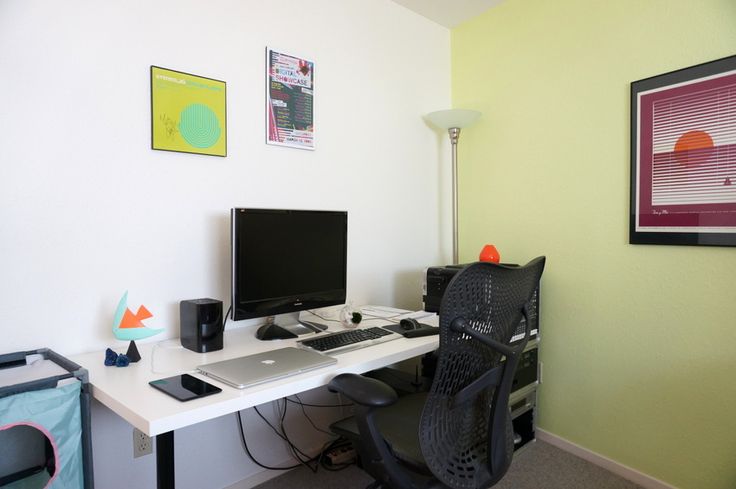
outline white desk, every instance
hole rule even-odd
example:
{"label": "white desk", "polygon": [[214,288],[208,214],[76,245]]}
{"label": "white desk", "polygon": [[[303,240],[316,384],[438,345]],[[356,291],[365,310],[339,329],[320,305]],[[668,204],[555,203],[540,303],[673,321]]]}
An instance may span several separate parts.
{"label": "white desk", "polygon": [[[157,343],[138,344],[142,360],[125,368],[104,366],[104,352],[97,352],[74,356],[69,359],[89,370],[92,396],[145,434],[156,437],[158,488],[174,488],[174,452],[173,434],[174,430],[325,385],[335,376],[341,373],[361,373],[376,369],[435,350],[438,346],[438,336],[407,339],[403,338],[370,347],[334,355],[339,360],[336,364],[309,372],[240,390],[193,372],[195,366],[294,345],[297,340],[258,341],[255,337],[256,325],[225,331],[223,350],[202,355],[180,347],[177,340],[170,340],[157,347]],[[180,402],[148,386],[149,381],[188,372],[221,388],[223,392],[207,397],[185,402]],[[339,331],[343,328],[337,323],[325,323],[330,325],[329,331]],[[367,327],[389,323],[373,320],[364,322]]]}

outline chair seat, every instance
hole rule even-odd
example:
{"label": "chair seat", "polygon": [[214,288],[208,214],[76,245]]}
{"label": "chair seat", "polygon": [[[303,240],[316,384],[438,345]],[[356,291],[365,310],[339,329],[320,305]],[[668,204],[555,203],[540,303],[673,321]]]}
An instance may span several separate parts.
{"label": "chair seat", "polygon": [[[400,397],[396,404],[375,410],[376,423],[381,433],[395,457],[403,464],[412,470],[421,474],[432,475],[424,461],[420,446],[419,433],[419,424],[423,408],[427,397],[427,393],[419,393]],[[357,423],[354,416],[332,423],[330,428],[333,432],[350,440],[360,440]]]}

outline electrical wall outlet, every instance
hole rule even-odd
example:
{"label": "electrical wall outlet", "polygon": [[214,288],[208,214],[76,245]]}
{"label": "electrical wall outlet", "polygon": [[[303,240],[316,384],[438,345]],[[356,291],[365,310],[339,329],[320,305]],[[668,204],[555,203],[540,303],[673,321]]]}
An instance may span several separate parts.
{"label": "electrical wall outlet", "polygon": [[541,384],[542,384],[543,380],[543,363],[540,361],[538,364],[538,370],[539,368],[538,375],[538,383]]}
{"label": "electrical wall outlet", "polygon": [[153,449],[153,445],[151,437],[150,437],[136,428],[133,428],[133,457],[136,458],[146,455],[151,454]]}

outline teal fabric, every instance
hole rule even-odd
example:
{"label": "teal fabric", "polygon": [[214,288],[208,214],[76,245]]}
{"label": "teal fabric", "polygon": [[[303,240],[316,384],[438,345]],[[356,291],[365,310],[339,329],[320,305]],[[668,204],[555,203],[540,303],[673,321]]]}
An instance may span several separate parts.
{"label": "teal fabric", "polygon": [[47,472],[43,471],[10,484],[3,486],[2,485],[2,489],[36,489],[45,488],[50,478]]}
{"label": "teal fabric", "polygon": [[[84,485],[83,473],[82,428],[80,402],[81,382],[74,382],[68,385],[51,389],[25,392],[0,399],[0,430],[16,424],[28,424],[47,431],[51,438],[58,462],[56,469],[57,475],[47,487],[51,489],[82,489]],[[37,477],[30,477],[23,481],[19,481],[10,486],[14,489],[40,489]]]}

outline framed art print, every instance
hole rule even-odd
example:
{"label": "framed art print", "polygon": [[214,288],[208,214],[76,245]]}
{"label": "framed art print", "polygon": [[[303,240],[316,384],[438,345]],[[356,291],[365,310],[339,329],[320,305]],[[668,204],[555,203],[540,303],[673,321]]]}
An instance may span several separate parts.
{"label": "framed art print", "polygon": [[315,150],[314,117],[314,62],[306,59],[266,48],[266,92],[267,108],[266,112],[267,144],[310,150]]}
{"label": "framed art print", "polygon": [[219,156],[226,156],[226,82],[163,68],[151,65],[151,99],[152,149]]}
{"label": "framed art print", "polygon": [[631,173],[630,244],[647,244],[736,246],[736,55],[631,83]]}

